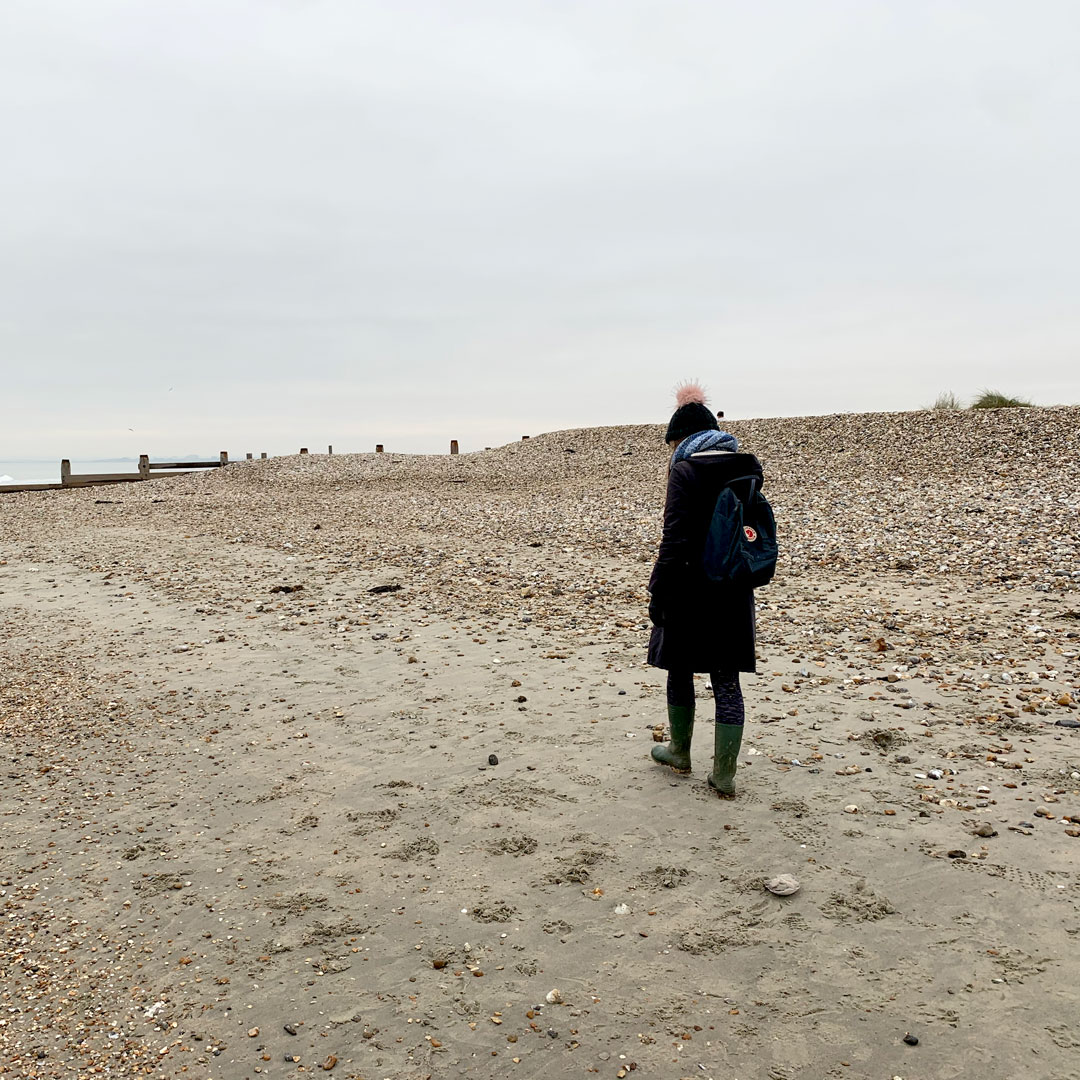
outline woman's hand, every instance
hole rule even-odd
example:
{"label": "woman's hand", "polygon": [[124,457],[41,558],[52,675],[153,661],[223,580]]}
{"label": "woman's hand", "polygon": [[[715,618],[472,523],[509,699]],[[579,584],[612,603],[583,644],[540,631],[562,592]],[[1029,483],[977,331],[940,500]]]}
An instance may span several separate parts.
{"label": "woman's hand", "polygon": [[648,611],[650,619],[655,626],[662,627],[664,623],[663,609],[658,598],[654,596],[650,596]]}

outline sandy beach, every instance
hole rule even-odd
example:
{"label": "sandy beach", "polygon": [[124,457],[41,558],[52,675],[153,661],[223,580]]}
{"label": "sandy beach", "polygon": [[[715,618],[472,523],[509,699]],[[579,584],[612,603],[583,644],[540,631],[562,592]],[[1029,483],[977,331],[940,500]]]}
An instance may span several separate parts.
{"label": "sandy beach", "polygon": [[[653,726],[664,722],[664,673],[645,666],[647,577],[659,538],[666,460],[659,425],[571,430],[463,456],[309,455],[230,464],[224,470],[129,485],[5,495],[0,500],[0,719],[5,767],[0,825],[0,1076],[24,1078],[147,1077],[230,1080],[324,1074],[350,1080],[535,1077],[913,1080],[1080,1079],[1080,438],[1080,408],[849,415],[728,424],[763,464],[783,543],[777,580],[758,595],[759,675],[744,677],[748,722],[735,801],[719,801],[705,786],[712,732],[700,722],[692,776],[677,775],[649,760]],[[794,896],[774,897],[762,883],[785,872],[802,884]]]}

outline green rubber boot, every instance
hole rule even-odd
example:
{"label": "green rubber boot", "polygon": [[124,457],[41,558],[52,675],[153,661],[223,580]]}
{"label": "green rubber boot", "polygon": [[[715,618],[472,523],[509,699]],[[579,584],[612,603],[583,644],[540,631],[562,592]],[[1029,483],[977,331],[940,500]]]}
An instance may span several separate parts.
{"label": "green rubber boot", "polygon": [[670,742],[666,745],[655,745],[651,751],[651,756],[659,763],[667,765],[680,772],[689,772],[691,768],[690,751],[694,722],[694,706],[676,706],[668,705],[668,715],[670,734]]}
{"label": "green rubber boot", "polygon": [[716,723],[714,737],[714,755],[712,772],[708,775],[708,784],[720,794],[728,797],[735,796],[735,777],[743,733],[743,725]]}

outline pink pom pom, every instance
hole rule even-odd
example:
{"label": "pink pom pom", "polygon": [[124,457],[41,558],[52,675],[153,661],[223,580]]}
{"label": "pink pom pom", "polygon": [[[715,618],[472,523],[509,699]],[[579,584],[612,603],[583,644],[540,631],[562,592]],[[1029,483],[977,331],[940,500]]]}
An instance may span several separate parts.
{"label": "pink pom pom", "polygon": [[676,397],[677,407],[682,407],[691,403],[706,404],[706,395],[704,389],[695,380],[680,384],[676,388]]}

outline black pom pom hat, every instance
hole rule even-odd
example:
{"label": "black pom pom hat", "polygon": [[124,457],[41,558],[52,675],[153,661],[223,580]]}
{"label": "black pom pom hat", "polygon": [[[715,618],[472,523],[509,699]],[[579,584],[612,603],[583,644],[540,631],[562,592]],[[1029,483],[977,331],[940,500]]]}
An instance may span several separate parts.
{"label": "black pom pom hat", "polygon": [[696,382],[688,382],[677,387],[676,392],[677,407],[669,423],[665,437],[665,443],[681,442],[689,436],[701,431],[710,430],[719,430],[717,418],[706,405],[706,395],[702,387]]}

